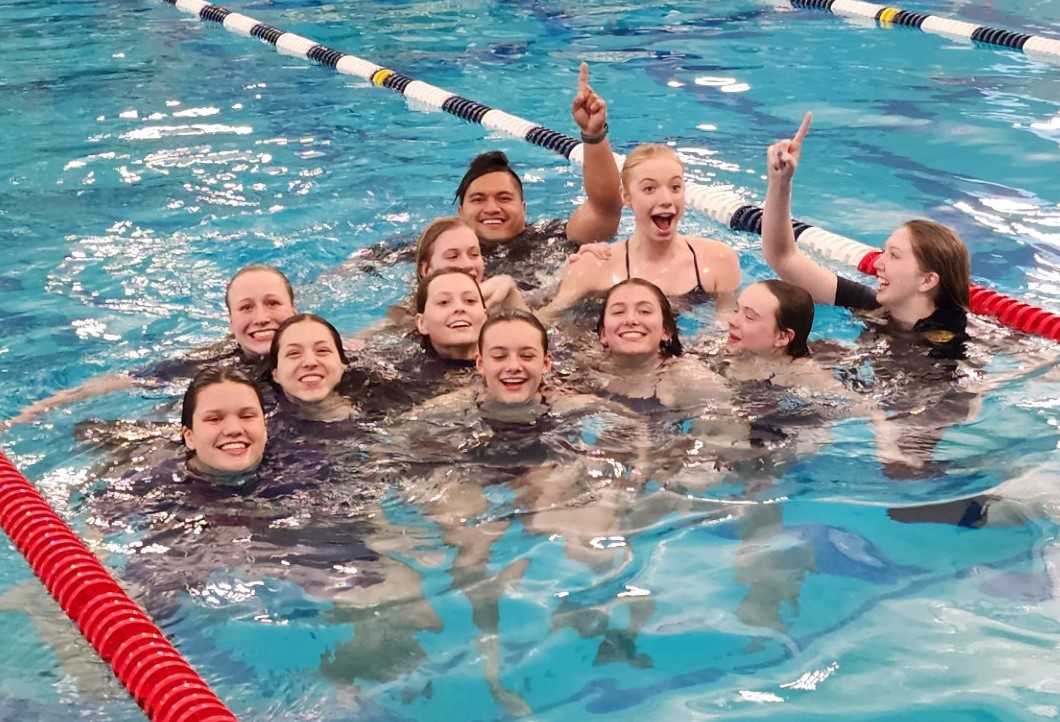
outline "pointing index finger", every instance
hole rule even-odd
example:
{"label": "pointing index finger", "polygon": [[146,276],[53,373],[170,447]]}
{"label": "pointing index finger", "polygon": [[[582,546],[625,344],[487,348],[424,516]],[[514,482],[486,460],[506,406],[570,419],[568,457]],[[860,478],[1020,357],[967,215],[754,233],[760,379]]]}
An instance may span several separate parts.
{"label": "pointing index finger", "polygon": [[792,140],[795,145],[800,145],[803,140],[808,133],[811,125],[813,116],[811,112],[806,112],[800,126]]}
{"label": "pointing index finger", "polygon": [[588,66],[586,62],[582,62],[580,65],[579,80],[579,89],[585,88],[588,84],[589,74]]}

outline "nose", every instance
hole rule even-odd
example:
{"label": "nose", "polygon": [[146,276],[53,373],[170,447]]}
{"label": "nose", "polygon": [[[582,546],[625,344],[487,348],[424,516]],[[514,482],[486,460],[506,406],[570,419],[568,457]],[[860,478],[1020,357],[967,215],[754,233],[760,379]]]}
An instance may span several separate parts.
{"label": "nose", "polygon": [[270,319],[264,305],[257,305],[253,312],[253,323],[256,325],[265,325],[269,323]]}
{"label": "nose", "polygon": [[315,367],[318,363],[316,356],[312,353],[306,353],[302,358],[301,368],[311,368]]}
{"label": "nose", "polygon": [[242,428],[236,415],[232,414],[228,414],[224,417],[221,430],[223,435],[228,436],[239,436],[242,432]]}
{"label": "nose", "polygon": [[500,206],[492,196],[486,199],[484,206],[484,212],[489,213],[494,213],[500,211]]}

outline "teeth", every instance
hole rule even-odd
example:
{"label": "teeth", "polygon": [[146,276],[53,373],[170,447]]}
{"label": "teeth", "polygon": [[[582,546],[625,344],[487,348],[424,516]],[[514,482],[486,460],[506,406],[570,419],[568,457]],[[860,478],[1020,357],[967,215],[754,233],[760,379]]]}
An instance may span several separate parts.
{"label": "teeth", "polygon": [[219,447],[221,450],[238,449],[243,449],[248,448],[249,444],[245,442],[230,442],[223,444]]}
{"label": "teeth", "polygon": [[466,328],[470,327],[471,323],[464,321],[458,321],[460,322],[455,322],[449,325],[449,328],[454,329],[462,328]]}
{"label": "teeth", "polygon": [[298,378],[302,382],[314,382],[323,380],[324,376],[317,374],[309,374]]}

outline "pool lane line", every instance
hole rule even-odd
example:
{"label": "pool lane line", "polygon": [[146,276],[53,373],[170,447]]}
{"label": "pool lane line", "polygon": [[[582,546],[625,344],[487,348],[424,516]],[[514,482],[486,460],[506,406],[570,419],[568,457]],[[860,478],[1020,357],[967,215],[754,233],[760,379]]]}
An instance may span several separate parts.
{"label": "pool lane line", "polygon": [[859,0],[789,0],[791,7],[799,9],[816,9],[842,16],[866,18],[876,21],[880,27],[888,28],[896,25],[920,30],[926,33],[971,41],[1024,52],[1028,55],[1060,64],[1060,39],[1017,32],[1004,29],[978,25],[950,18],[906,11],[895,7],[879,5]]}
{"label": "pool lane line", "polygon": [[26,479],[0,450],[0,525],[49,593],[69,617],[152,722],[238,722],[236,718],[147,615],[125,592],[82,541],[55,512],[37,488]]}
{"label": "pool lane line", "polygon": [[[367,60],[331,48],[304,37],[278,29],[247,16],[201,0],[163,0],[180,11],[223,26],[228,32],[258,39],[274,47],[279,54],[309,59],[343,74],[357,76],[377,87],[388,88],[421,104],[552,151],[579,165],[583,164],[583,143],[565,134],[418,80]],[[971,284],[972,312],[993,317],[1006,326],[1060,342],[1060,315],[1051,313],[985,288]],[[749,204],[731,189],[688,182],[686,186],[686,205],[702,212],[733,230],[750,232],[761,235],[762,208]],[[793,219],[794,234],[802,246],[870,275],[875,275],[875,260],[882,252],[872,246]],[[853,0],[820,0],[825,5],[849,4]],[[625,157],[615,153],[616,161],[620,167]]]}

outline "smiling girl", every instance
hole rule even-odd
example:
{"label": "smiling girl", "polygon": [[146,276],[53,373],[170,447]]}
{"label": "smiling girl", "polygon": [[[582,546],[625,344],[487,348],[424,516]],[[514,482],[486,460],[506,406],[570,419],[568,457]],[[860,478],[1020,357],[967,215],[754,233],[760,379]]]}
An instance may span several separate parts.
{"label": "smiling girl", "polygon": [[355,415],[356,411],[352,401],[338,393],[337,389],[349,365],[339,333],[328,321],[313,314],[298,314],[287,319],[275,332],[269,353],[267,371],[272,381],[282,389],[283,396],[296,410],[296,415],[305,419],[328,422],[345,420]]}
{"label": "smiling girl", "polygon": [[188,451],[187,464],[189,470],[201,476],[215,478],[231,478],[246,474],[256,469],[262,458],[267,438],[261,393],[247,377],[233,369],[214,368],[206,370],[197,375],[186,391],[183,400],[181,418],[181,436]]}
{"label": "smiling girl", "polygon": [[968,251],[961,240],[951,229],[928,220],[911,220],[900,226],[889,237],[875,267],[879,285],[877,289],[840,277],[802,253],[796,244],[790,213],[792,180],[800,159],[802,143],[809,131],[812,115],[807,113],[794,137],[772,144],[767,151],[768,188],[763,217],[762,240],[765,259],[780,277],[807,290],[815,301],[865,311],[882,311],[892,332],[913,332],[936,346],[934,350],[960,354],[962,341],[966,338],[966,321],[970,267]]}
{"label": "smiling girl", "polygon": [[545,319],[550,319],[588,295],[603,293],[618,282],[637,278],[649,281],[670,298],[701,302],[714,295],[732,293],[740,284],[739,258],[733,249],[715,240],[679,234],[678,227],[685,209],[685,186],[683,165],[673,148],[659,144],[645,144],[637,147],[628,155],[622,169],[623,199],[634,215],[634,232],[630,238],[612,245],[596,244],[585,246],[571,258],[555,299],[538,313]]}

